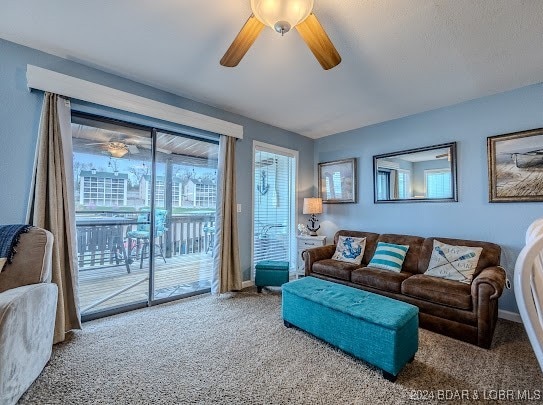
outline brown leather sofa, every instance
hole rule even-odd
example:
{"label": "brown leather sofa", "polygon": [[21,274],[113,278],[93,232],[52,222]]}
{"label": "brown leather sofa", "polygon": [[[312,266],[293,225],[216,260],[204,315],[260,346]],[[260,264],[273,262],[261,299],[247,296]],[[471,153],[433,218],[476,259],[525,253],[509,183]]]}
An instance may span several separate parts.
{"label": "brown leather sofa", "polygon": [[[305,276],[312,276],[340,283],[410,303],[419,307],[419,324],[424,328],[486,348],[490,348],[498,314],[498,299],[501,295],[505,284],[506,276],[505,271],[499,266],[501,250],[500,246],[486,242],[444,238],[423,238],[417,236],[386,234],[342,230],[335,233],[334,244],[307,250],[302,253],[305,263]],[[447,244],[483,248],[471,285],[459,282],[424,275],[430,261],[434,239]],[[367,267],[379,241],[396,244],[410,245],[400,273]],[[366,237],[366,245],[361,265],[352,264],[331,259],[339,236]]]}

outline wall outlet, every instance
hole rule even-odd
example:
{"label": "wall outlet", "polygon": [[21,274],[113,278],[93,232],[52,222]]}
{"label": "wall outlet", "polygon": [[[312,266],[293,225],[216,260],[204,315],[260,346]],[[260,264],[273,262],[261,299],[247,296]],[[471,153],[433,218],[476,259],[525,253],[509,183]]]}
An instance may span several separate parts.
{"label": "wall outlet", "polygon": [[242,212],[242,208],[241,204],[237,204],[237,213],[241,213]]}

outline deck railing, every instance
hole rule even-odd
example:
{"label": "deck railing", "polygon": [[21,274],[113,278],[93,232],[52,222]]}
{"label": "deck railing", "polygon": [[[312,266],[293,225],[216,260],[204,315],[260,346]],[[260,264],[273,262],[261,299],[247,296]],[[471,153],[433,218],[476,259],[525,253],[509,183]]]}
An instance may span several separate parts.
{"label": "deck railing", "polygon": [[[76,212],[77,244],[79,270],[101,267],[127,266],[127,261],[135,259],[133,256],[137,250],[135,245],[137,241],[126,237],[127,232],[136,229],[138,224],[137,219],[139,212],[110,212],[106,211],[92,212]],[[214,239],[214,225],[215,217],[213,213],[197,213],[191,214],[172,215],[168,217],[165,234],[156,239],[154,243],[161,243],[166,258],[194,253],[211,253]]]}

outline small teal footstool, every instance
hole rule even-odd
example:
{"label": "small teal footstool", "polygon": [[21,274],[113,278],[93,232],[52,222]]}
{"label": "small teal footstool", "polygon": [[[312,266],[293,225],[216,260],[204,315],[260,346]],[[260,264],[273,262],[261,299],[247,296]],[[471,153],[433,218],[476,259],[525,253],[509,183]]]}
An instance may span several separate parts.
{"label": "small teal footstool", "polygon": [[255,267],[255,283],[258,293],[261,293],[263,286],[281,286],[289,281],[289,262],[285,261],[276,261],[268,260],[258,262]]}
{"label": "small teal footstool", "polygon": [[307,277],[284,284],[282,290],[282,309],[285,326],[289,327],[293,325],[383,370],[383,376],[390,381],[394,381],[402,368],[413,359],[418,349],[418,308],[410,304],[340,284],[327,281],[313,277]]}

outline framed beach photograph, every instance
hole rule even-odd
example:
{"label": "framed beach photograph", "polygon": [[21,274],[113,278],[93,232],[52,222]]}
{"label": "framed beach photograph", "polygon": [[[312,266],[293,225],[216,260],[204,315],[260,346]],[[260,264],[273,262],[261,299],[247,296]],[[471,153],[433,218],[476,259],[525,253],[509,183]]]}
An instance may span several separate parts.
{"label": "framed beach photograph", "polygon": [[489,180],[489,202],[543,202],[543,128],[496,136],[487,138],[487,149]]}
{"label": "framed beach photograph", "polygon": [[357,194],[356,167],[356,158],[351,158],[342,160],[320,163],[318,165],[318,179],[319,197],[321,197],[323,203],[356,203]]}

